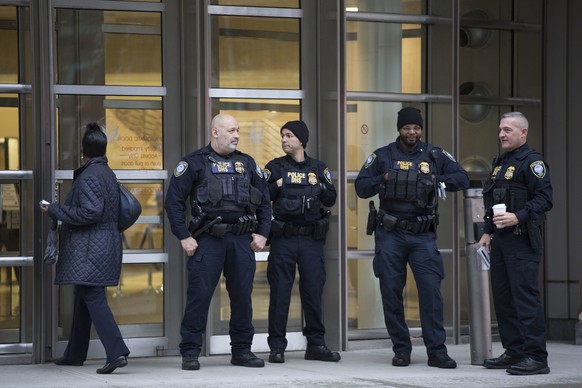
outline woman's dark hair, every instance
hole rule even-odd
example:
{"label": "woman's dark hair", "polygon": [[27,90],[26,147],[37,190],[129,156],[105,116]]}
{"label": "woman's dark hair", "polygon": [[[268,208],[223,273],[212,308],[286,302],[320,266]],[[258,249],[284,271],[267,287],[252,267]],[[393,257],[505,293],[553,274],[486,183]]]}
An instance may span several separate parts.
{"label": "woman's dark hair", "polygon": [[105,156],[106,152],[107,144],[107,137],[102,128],[96,123],[90,123],[86,125],[86,129],[82,141],[82,152],[84,156],[90,157],[94,157]]}

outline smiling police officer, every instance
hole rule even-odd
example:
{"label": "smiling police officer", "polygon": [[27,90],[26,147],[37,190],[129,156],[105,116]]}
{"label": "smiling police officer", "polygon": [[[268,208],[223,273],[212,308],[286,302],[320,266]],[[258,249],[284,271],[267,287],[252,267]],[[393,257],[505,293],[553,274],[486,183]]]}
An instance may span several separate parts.
{"label": "smiling police officer", "polygon": [[368,232],[375,234],[375,256],[373,260],[374,273],[379,279],[386,326],[393,345],[394,356],[391,363],[395,366],[409,366],[412,348],[409,331],[405,321],[403,293],[407,275],[407,263],[411,267],[417,284],[423,341],[427,349],[428,365],[441,368],[456,368],[456,362],[448,356],[445,344],[446,334],[443,324],[443,302],[440,287],[444,274],[443,260],[436,246],[436,230],[438,222],[438,192],[445,184],[447,191],[463,190],[469,186],[468,174],[446,151],[420,141],[423,128],[423,121],[418,108],[406,107],[398,112],[397,128],[400,135],[396,141],[375,151],[370,155],[361,169],[355,182],[356,194],[362,198],[369,198],[379,194],[380,208],[376,214],[373,210]]}
{"label": "smiling police officer", "polygon": [[[545,213],[552,208],[552,188],[548,166],[541,155],[527,145],[528,121],[521,112],[510,112],[501,116],[498,136],[503,154],[493,160],[493,170],[483,189],[483,195],[486,212],[484,233],[478,244],[488,247],[491,254],[491,279],[493,299],[498,323],[500,338],[505,351],[500,357],[484,360],[484,367],[491,369],[505,369],[509,374],[520,375],[547,374],[551,371],[548,366],[545,336],[545,322],[538,282],[538,274],[542,251],[542,238],[541,229]],[[493,215],[492,206],[501,203],[506,204],[506,213]]]}

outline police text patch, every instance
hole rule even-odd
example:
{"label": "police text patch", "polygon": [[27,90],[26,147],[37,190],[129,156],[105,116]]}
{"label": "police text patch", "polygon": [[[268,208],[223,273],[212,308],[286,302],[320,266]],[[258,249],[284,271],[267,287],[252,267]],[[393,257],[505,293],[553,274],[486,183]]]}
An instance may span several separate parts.
{"label": "police text patch", "polygon": [[181,161],[176,167],[174,171],[174,176],[177,177],[181,176],[187,169],[189,165],[188,164],[187,162],[183,161]]}
{"label": "police text patch", "polygon": [[283,177],[283,179],[284,183],[288,184],[307,185],[308,183],[307,174],[304,172],[292,171],[288,171]]}
{"label": "police text patch", "polygon": [[216,162],[212,162],[211,169],[214,174],[218,174],[229,173],[231,174],[235,172],[234,166],[231,162],[215,161]]}
{"label": "police text patch", "polygon": [[546,173],[546,169],[545,165],[543,161],[539,160],[534,162],[530,164],[530,168],[535,176],[536,176],[541,179],[545,177]]}

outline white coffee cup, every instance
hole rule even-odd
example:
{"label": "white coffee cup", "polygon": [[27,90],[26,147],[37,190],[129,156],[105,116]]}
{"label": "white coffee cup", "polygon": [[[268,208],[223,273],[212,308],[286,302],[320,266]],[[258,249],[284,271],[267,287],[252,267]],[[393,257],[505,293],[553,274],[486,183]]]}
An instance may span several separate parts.
{"label": "white coffee cup", "polygon": [[503,214],[506,212],[506,205],[502,203],[498,204],[495,204],[492,209],[493,209],[493,213],[494,215]]}

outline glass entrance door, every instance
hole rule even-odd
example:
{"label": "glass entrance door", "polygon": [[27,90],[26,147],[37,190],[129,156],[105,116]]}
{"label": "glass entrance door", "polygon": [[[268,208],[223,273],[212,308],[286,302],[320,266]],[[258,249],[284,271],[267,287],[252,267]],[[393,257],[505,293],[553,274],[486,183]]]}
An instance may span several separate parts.
{"label": "glass entrance door", "polygon": [[33,261],[32,237],[34,206],[27,206],[33,203],[33,157],[24,150],[23,138],[30,138],[30,81],[25,69],[30,34],[28,29],[29,9],[23,6],[2,6],[0,1],[0,46],[3,52],[0,58],[0,126],[0,356],[10,355],[9,363],[31,362],[33,335],[32,319]]}
{"label": "glass entrance door", "polygon": [[[126,9],[76,9],[77,2],[62,2],[54,11],[52,25],[55,54],[55,73],[54,98],[56,102],[54,137],[56,141],[55,156],[55,200],[63,202],[72,184],[73,171],[81,166],[81,139],[86,123],[97,122],[104,128],[108,138],[107,158],[118,179],[139,199],[143,211],[137,222],[123,233],[123,265],[119,286],[107,288],[107,296],[110,307],[133,356],[154,356],[168,347],[165,330],[165,271],[167,260],[164,243],[163,206],[163,188],[167,175],[163,165],[163,144],[164,130],[162,110],[166,91],[162,84],[162,4],[127,4]],[[56,325],[56,355],[62,354],[68,339],[72,317],[73,286],[60,286],[57,301],[59,307]],[[104,353],[96,333],[93,333],[88,357],[103,357]]]}

